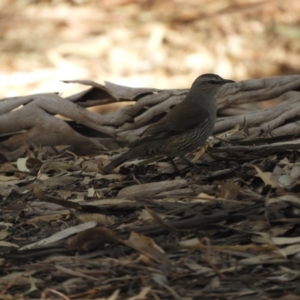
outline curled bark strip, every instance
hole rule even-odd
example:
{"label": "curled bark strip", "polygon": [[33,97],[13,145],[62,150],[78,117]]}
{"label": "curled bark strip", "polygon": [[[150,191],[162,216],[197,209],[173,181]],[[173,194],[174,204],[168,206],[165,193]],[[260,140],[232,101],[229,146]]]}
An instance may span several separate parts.
{"label": "curled bark strip", "polygon": [[[121,139],[130,141],[132,136],[139,137],[149,125],[160,119],[173,106],[183,100],[188,91],[187,89],[164,90],[152,88],[134,88],[126,87],[107,82],[103,85],[89,80],[72,80],[65,83],[77,83],[89,86],[87,90],[69,97],[65,98],[53,93],[31,95],[20,97],[7,98],[0,100],[0,130],[1,140],[0,145],[8,149],[15,150],[25,144],[51,145],[52,146],[64,144],[70,145],[87,144],[91,143],[90,136],[98,139],[106,145],[102,148],[115,149],[116,144],[111,142]],[[246,126],[246,132],[241,135],[239,131],[235,133],[236,137],[245,137],[245,134],[261,137],[275,137],[300,133],[300,129],[298,117],[300,113],[300,94],[296,92],[284,94],[283,102],[274,107],[262,110],[254,110],[238,106],[238,105],[270,99],[277,97],[291,90],[299,90],[300,84],[300,75],[275,77],[249,80],[224,85],[217,95],[218,110],[223,116],[218,118],[213,133],[221,133],[240,125],[240,129]],[[98,114],[85,108],[119,101],[132,101],[132,105],[124,106],[108,114]]]}
{"label": "curled bark strip", "polygon": [[259,129],[271,130],[277,127],[282,124],[287,120],[298,115],[300,107],[299,105],[300,101],[300,93],[297,93],[298,95],[288,99],[285,101],[275,106],[268,109],[262,110],[258,110],[248,114],[240,115],[229,117],[218,118],[214,129],[214,133],[218,133],[232,128],[236,125],[242,125],[246,122],[250,130],[249,129],[250,134]]}

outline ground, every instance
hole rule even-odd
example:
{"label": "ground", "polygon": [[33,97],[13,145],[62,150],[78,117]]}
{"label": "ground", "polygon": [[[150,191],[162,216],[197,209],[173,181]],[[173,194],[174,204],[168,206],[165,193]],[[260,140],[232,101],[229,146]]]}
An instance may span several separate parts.
{"label": "ground", "polygon": [[[247,123],[242,130],[247,136],[243,144],[229,144],[219,139],[204,153],[203,149],[197,149],[189,156],[197,162],[197,167],[176,161],[179,171],[174,170],[166,159],[144,164],[139,161],[130,161],[110,174],[102,174],[101,166],[111,153],[104,151],[78,153],[68,145],[48,147],[24,142],[25,152],[11,160],[1,154],[0,177],[0,299],[256,299],[296,299],[300,298],[299,281],[300,228],[299,223],[299,185],[300,171],[298,146],[296,136],[267,136],[262,140],[248,133]],[[159,88],[187,88],[200,73],[213,72],[236,80],[298,73],[299,52],[298,27],[300,14],[298,1],[270,1],[266,2],[224,1],[188,1],[96,1],[19,1],[1,3],[1,95],[5,97],[57,91],[69,94],[76,92],[77,86],[56,85],[57,80],[85,78],[96,81],[112,81],[123,85]],[[298,125],[298,121],[286,118],[286,122]]]}

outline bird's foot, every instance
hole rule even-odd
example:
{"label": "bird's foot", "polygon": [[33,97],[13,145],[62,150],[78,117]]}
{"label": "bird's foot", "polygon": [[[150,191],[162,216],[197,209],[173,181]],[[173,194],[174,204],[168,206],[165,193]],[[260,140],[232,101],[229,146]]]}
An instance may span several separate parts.
{"label": "bird's foot", "polygon": [[201,170],[201,168],[196,164],[187,158],[185,157],[181,157],[181,159],[187,163],[189,165],[193,167],[197,170]]}

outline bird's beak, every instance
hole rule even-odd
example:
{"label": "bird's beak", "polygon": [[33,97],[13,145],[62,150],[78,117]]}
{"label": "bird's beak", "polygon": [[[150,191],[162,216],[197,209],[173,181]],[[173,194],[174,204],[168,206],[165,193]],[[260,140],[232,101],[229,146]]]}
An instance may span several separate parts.
{"label": "bird's beak", "polygon": [[235,83],[235,81],[227,79],[226,78],[223,82],[223,84],[230,83]]}

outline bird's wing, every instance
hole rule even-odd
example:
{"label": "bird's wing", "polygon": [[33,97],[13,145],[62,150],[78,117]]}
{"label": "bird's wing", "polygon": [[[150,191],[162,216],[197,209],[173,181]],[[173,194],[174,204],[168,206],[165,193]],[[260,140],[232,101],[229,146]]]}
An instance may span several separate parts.
{"label": "bird's wing", "polygon": [[209,113],[205,107],[200,110],[194,107],[194,109],[189,106],[179,104],[168,114],[160,121],[148,127],[144,134],[144,138],[142,140],[166,138],[171,136],[176,135],[194,128],[199,125],[203,122],[209,117]]}

